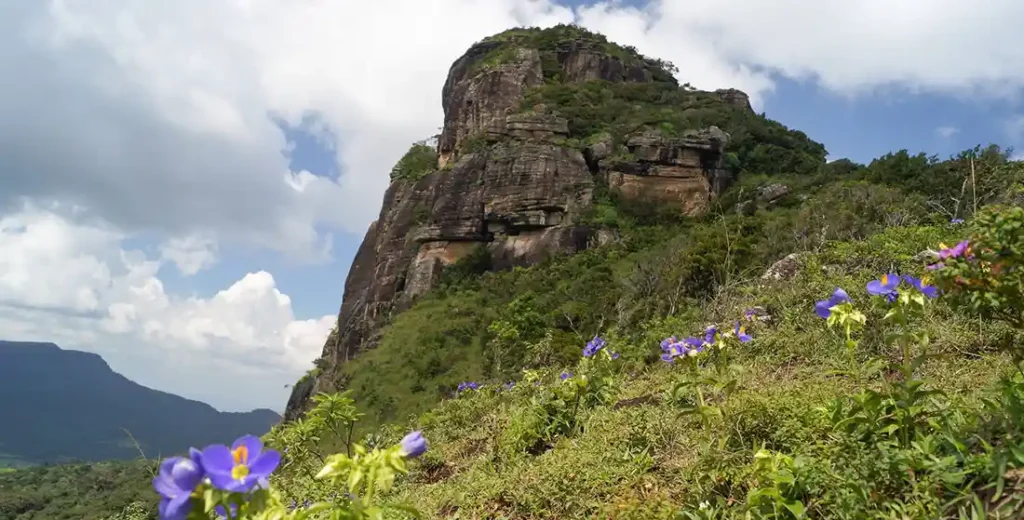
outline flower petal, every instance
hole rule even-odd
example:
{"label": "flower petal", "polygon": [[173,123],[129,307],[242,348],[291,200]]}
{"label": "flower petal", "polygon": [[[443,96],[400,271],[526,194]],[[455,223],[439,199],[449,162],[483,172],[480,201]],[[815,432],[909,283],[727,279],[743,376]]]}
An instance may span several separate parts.
{"label": "flower petal", "polygon": [[161,462],[159,469],[159,475],[165,475],[169,477],[174,466],[183,457],[171,457]]}
{"label": "flower petal", "polygon": [[200,466],[190,459],[182,459],[173,468],[171,474],[174,483],[178,488],[187,492],[194,490],[201,480],[203,476],[203,472]]}
{"label": "flower petal", "polygon": [[246,463],[258,457],[262,451],[263,445],[259,437],[250,434],[241,437],[234,442],[232,446],[232,451],[236,450],[239,446],[246,446],[248,460],[242,462]]}
{"label": "flower petal", "polygon": [[233,458],[230,450],[227,446],[221,445],[212,445],[205,448],[202,452],[202,461],[204,469],[208,472],[213,473],[225,473],[229,474],[234,465]]}
{"label": "flower petal", "polygon": [[867,284],[866,287],[867,292],[872,295],[879,296],[883,295],[888,292],[888,291],[880,280],[873,280]]}
{"label": "flower petal", "polygon": [[831,301],[838,303],[847,302],[851,300],[847,292],[841,288],[837,287],[834,292]]}
{"label": "flower petal", "polygon": [[817,301],[815,305],[815,311],[818,316],[824,319],[828,319],[831,314],[830,308],[832,307],[830,300],[823,300],[821,301]]}
{"label": "flower petal", "polygon": [[181,491],[168,476],[160,475],[153,479],[152,483],[155,490],[163,497],[169,499],[179,495]]}
{"label": "flower petal", "polygon": [[279,452],[275,450],[268,450],[253,460],[250,460],[249,467],[250,474],[255,474],[264,477],[273,472],[279,464],[281,460],[281,456]]}
{"label": "flower petal", "polygon": [[167,504],[164,513],[161,517],[164,520],[185,520],[191,511],[190,494],[184,494],[170,500]]}
{"label": "flower petal", "polygon": [[228,491],[234,491],[236,484],[238,481],[232,477],[230,473],[216,472],[210,472],[208,475],[213,486],[218,489]]}

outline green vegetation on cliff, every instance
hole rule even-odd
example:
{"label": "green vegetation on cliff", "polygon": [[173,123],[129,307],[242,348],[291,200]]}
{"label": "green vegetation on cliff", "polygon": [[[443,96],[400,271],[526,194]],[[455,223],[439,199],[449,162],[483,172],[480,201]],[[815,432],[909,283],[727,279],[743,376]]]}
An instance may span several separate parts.
{"label": "green vegetation on cliff", "polygon": [[610,135],[613,146],[621,145],[625,135],[653,127],[669,137],[681,137],[688,131],[716,126],[731,134],[727,149],[731,162],[745,172],[768,174],[808,174],[818,172],[824,163],[826,151],[822,145],[811,140],[802,132],[791,130],[781,124],[726,102],[717,93],[694,91],[664,82],[640,83],[615,83],[596,80],[587,82],[544,85],[533,89],[527,95],[523,104],[526,109],[541,104],[568,120],[570,136],[585,143],[591,142],[606,133]]}
{"label": "green vegetation on cliff", "polygon": [[396,164],[393,168],[390,175],[391,180],[418,180],[437,168],[438,155],[435,148],[423,142],[417,142],[412,145],[406,153]]}
{"label": "green vegetation on cliff", "polygon": [[540,52],[542,69],[545,80],[554,83],[564,82],[565,72],[558,60],[558,53],[563,52],[584,50],[616,58],[625,66],[636,66],[647,70],[655,81],[676,84],[673,74],[679,71],[671,62],[644,56],[631,46],[623,46],[611,42],[603,35],[595,33],[578,26],[562,24],[546,29],[532,28],[517,28],[508,30],[486,38],[477,45],[494,45],[474,64],[475,70],[484,70],[515,61],[518,49],[535,49]]}

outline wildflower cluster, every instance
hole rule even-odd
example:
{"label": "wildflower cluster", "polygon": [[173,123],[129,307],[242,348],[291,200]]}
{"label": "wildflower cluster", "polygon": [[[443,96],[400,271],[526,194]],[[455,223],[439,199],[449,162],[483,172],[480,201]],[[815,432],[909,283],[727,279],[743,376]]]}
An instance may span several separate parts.
{"label": "wildflower cluster", "polygon": [[951,302],[966,310],[986,318],[1000,320],[1019,330],[1024,329],[1024,268],[1024,219],[1024,207],[989,207],[978,213],[971,221],[969,237],[953,247],[942,246],[936,255],[936,260],[927,267],[932,272],[937,284],[949,298]]}
{"label": "wildflower cluster", "polygon": [[[720,406],[715,406],[716,402],[724,402],[737,386],[739,367],[729,364],[728,357],[730,343],[746,343],[753,339],[738,319],[732,329],[723,332],[716,326],[707,327],[700,338],[692,336],[679,340],[675,335],[661,341],[662,361],[672,364],[681,359],[689,370],[683,370],[665,398],[679,407],[684,414],[697,414],[707,426],[707,421],[714,416],[722,416],[723,412]],[[714,373],[704,373],[699,370],[699,365],[707,353],[715,369]],[[749,322],[757,313],[748,311],[743,314]]]}
{"label": "wildflower cluster", "polygon": [[363,446],[355,446],[356,455],[337,454],[330,457],[315,478],[334,481],[347,480],[349,489],[334,503],[306,501],[301,507],[294,500],[286,506],[271,485],[270,478],[281,462],[282,456],[278,450],[264,449],[263,441],[251,434],[238,439],[230,446],[212,445],[200,450],[191,448],[187,457],[178,456],[163,460],[152,485],[161,497],[158,509],[160,520],[186,520],[209,519],[211,513],[227,519],[272,518],[299,520],[318,512],[331,512],[333,518],[361,519],[376,517],[380,508],[372,503],[374,489],[385,490],[391,486],[396,473],[407,473],[404,460],[422,455],[427,450],[427,443],[420,432],[412,432],[397,445],[387,450],[375,450],[368,454]]}
{"label": "wildflower cluster", "polygon": [[736,320],[731,331],[721,332],[717,326],[706,327],[702,338],[688,337],[680,340],[675,336],[663,339],[660,345],[662,352],[661,359],[668,363],[674,363],[677,358],[693,358],[703,353],[707,350],[716,352],[719,357],[723,356],[728,342],[735,341],[745,343],[754,339],[746,332],[746,327]]}
{"label": "wildflower cluster", "polygon": [[480,386],[475,382],[462,382],[457,386],[456,393],[460,394],[466,391],[471,390],[478,390]]}
{"label": "wildflower cluster", "polygon": [[508,454],[537,451],[551,445],[556,437],[574,435],[582,429],[581,414],[593,407],[610,404],[616,396],[616,379],[612,376],[617,369],[615,360],[619,358],[618,353],[609,350],[607,341],[596,336],[583,347],[582,357],[573,369],[560,371],[555,385],[541,385],[541,372],[529,370],[525,371],[524,382],[531,382],[538,388],[533,391],[529,406],[513,416],[511,428],[501,436],[502,451]]}
{"label": "wildflower cluster", "polygon": [[598,336],[596,336],[591,340],[589,341],[583,349],[583,356],[586,358],[590,358],[602,351],[606,352],[610,360],[611,359],[618,359],[619,355],[617,352],[605,351],[607,345],[606,341]]}
{"label": "wildflower cluster", "polygon": [[[883,274],[863,287],[872,300],[859,311],[851,295],[840,287],[814,305],[814,312],[832,328],[844,329],[850,351],[857,346],[857,333],[869,323],[881,334],[872,334],[902,354],[902,360],[893,363],[903,377],[869,385],[864,381],[852,395],[835,399],[822,409],[831,426],[829,438],[841,441],[842,457],[803,446],[776,452],[763,446],[755,454],[751,470],[757,484],[748,491],[746,510],[756,518],[854,517],[949,518],[1020,518],[1024,508],[1024,480],[1017,476],[1024,467],[1024,445],[1019,441],[1024,421],[1024,370],[1002,377],[1000,395],[965,414],[961,402],[932,387],[915,372],[928,356],[929,338],[920,324],[932,302],[939,298],[954,304],[972,302],[964,295],[994,293],[993,287],[1006,288],[1006,292],[985,296],[989,311],[1014,300],[1014,277],[1008,274],[1009,267],[1024,263],[1024,248],[992,248],[993,235],[1002,234],[1005,245],[1019,228],[1024,236],[1024,211],[1013,211],[1021,217],[1017,225],[1003,220],[1003,228],[988,222],[986,228],[953,247],[941,246],[928,270],[935,282],[911,275]],[[847,497],[825,490],[855,489],[869,500],[847,502]],[[869,359],[856,365],[882,364],[881,360]],[[990,268],[1002,261],[1002,271]],[[699,518],[722,518],[708,514]]]}

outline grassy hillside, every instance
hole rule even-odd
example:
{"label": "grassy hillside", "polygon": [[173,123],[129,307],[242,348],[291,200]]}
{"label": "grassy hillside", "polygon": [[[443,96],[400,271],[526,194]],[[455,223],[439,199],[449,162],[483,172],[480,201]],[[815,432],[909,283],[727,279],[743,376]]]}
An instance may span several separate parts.
{"label": "grassy hillside", "polygon": [[[901,374],[900,325],[882,321],[892,306],[866,292],[867,283],[887,272],[925,274],[921,252],[966,237],[965,226],[932,209],[937,198],[898,187],[955,167],[959,160],[936,162],[900,180],[885,169],[905,170],[918,159],[900,152],[864,167],[807,178],[772,178],[793,186],[792,201],[744,215],[725,210],[702,221],[647,226],[623,216],[623,243],[522,270],[473,276],[457,270],[444,288],[395,320],[386,334],[396,339],[368,355],[359,367],[378,383],[352,386],[353,393],[372,396],[357,404],[372,414],[427,410],[399,427],[384,427],[366,440],[381,445],[397,441],[402,432],[418,428],[431,442],[430,452],[385,500],[412,504],[431,518],[797,518],[956,518],[989,509],[989,518],[1010,518],[1024,507],[1024,377],[1012,358],[1019,350],[1016,328],[946,296],[931,301],[906,330],[914,335],[913,355],[930,354],[908,380]],[[659,343],[668,336],[700,335],[710,323],[729,331],[737,319],[747,327],[753,341],[727,343],[734,369],[717,370],[714,356],[701,356],[699,370],[661,362]],[[815,312],[815,302],[826,299],[837,286],[847,290],[867,321],[850,352],[840,326],[831,329]],[[333,490],[303,475],[318,459],[293,460],[278,485],[286,495],[327,500]],[[989,150],[985,175],[1012,188],[1000,191],[1011,199],[1024,168]],[[760,280],[765,265],[789,252],[801,252],[799,272],[790,280]],[[581,357],[581,349],[596,332],[618,359],[597,362]],[[446,392],[462,379],[485,385],[456,394],[433,407],[423,388]],[[299,424],[277,432],[293,450]],[[734,198],[765,178],[734,188]],[[904,282],[902,294],[920,294]],[[404,343],[401,354],[384,350]],[[1024,260],[1024,249],[1008,253]],[[438,366],[455,368],[438,376]]]}

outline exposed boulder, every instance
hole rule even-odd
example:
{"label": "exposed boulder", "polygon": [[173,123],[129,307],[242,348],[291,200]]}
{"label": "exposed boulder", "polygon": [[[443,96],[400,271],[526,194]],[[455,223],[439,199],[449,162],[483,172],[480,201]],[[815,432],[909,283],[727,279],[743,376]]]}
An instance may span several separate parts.
{"label": "exposed boulder", "polygon": [[771,266],[766,271],[760,279],[773,281],[784,280],[788,280],[792,278],[799,272],[801,265],[800,259],[801,255],[797,253],[792,253],[777,261]]}
{"label": "exposed boulder", "polygon": [[757,198],[759,202],[762,202],[770,205],[790,193],[789,187],[785,185],[777,183],[772,183],[757,188]]}

